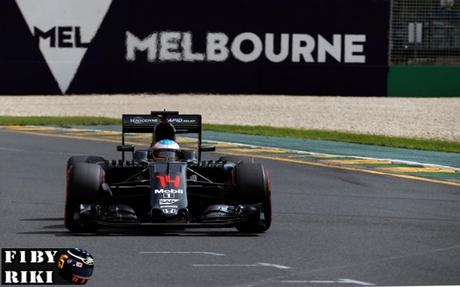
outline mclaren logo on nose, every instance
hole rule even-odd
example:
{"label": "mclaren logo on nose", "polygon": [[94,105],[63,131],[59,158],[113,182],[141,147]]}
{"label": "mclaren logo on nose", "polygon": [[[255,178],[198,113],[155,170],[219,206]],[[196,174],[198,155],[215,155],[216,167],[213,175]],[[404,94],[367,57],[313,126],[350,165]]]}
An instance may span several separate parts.
{"label": "mclaren logo on nose", "polygon": [[37,44],[53,75],[57,82],[62,93],[66,93],[91,42],[95,36],[111,4],[112,0],[28,0],[16,0],[17,3]]}

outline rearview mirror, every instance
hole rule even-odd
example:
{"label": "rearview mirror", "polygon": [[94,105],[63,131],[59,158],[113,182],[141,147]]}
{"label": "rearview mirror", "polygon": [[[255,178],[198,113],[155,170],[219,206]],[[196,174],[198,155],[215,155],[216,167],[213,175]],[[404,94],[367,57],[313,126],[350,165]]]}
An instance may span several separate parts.
{"label": "rearview mirror", "polygon": [[133,152],[134,150],[134,145],[118,145],[117,147],[117,151],[124,152]]}
{"label": "rearview mirror", "polygon": [[216,150],[216,147],[214,146],[200,146],[200,151],[205,152],[211,152]]}

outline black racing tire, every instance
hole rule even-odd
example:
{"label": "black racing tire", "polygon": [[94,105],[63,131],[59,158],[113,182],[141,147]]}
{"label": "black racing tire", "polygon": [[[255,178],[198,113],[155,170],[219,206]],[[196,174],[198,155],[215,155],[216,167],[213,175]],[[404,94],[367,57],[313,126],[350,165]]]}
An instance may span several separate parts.
{"label": "black racing tire", "polygon": [[70,167],[70,166],[74,164],[80,162],[93,163],[102,162],[106,160],[102,157],[98,156],[73,156],[69,158],[67,162],[67,171]]}
{"label": "black racing tire", "polygon": [[261,203],[261,213],[257,220],[239,223],[236,227],[240,232],[249,233],[260,233],[264,232],[270,228],[272,219],[271,192],[271,179],[268,171],[262,164],[248,163],[237,165],[235,172],[238,196],[238,199],[244,204],[254,204]]}
{"label": "black racing tire", "polygon": [[247,163],[254,163],[254,158],[250,157],[234,156],[224,156],[219,158],[219,161],[224,161],[231,162],[236,164]]}
{"label": "black racing tire", "polygon": [[64,223],[65,227],[70,231],[76,233],[80,233],[95,232],[98,228],[97,224],[94,223],[87,219],[81,217],[80,203],[70,201],[66,200],[65,208]]}
{"label": "black racing tire", "polygon": [[104,174],[102,167],[97,164],[82,162],[78,162],[71,164],[67,173],[67,183],[65,203],[65,208],[64,221],[66,228],[73,232],[91,232],[96,230],[97,226],[81,216],[80,208],[82,204],[91,205],[95,204],[97,199],[99,190],[103,182]]}

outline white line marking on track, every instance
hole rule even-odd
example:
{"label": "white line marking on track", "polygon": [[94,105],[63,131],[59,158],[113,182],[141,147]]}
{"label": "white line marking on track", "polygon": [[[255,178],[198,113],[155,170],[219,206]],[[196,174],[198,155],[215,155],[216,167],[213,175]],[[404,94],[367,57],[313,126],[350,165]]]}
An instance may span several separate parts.
{"label": "white line marking on track", "polygon": [[292,267],[282,265],[267,263],[260,262],[262,263],[246,264],[192,264],[193,267],[271,267],[279,269],[291,269]]}
{"label": "white line marking on track", "polygon": [[336,283],[336,281],[326,280],[282,280],[281,283],[296,284],[303,284],[301,283],[308,284],[331,284]]}
{"label": "white line marking on track", "polygon": [[291,269],[292,267],[281,265],[269,263],[259,262],[261,263],[257,263],[259,266],[272,267],[280,269]]}
{"label": "white line marking on track", "polygon": [[257,267],[260,265],[254,264],[192,264],[193,267]]}
{"label": "white line marking on track", "polygon": [[204,255],[221,256],[225,256],[225,254],[221,253],[212,252],[204,251],[141,251],[140,254],[200,254]]}
{"label": "white line marking on track", "polygon": [[23,152],[26,150],[12,148],[2,147],[0,147],[0,151],[4,151],[15,152]]}
{"label": "white line marking on track", "polygon": [[347,284],[353,284],[365,286],[372,286],[376,284],[361,281],[350,279],[338,279],[338,283]]}
{"label": "white line marking on track", "polygon": [[336,280],[288,280],[284,280],[280,281],[281,283],[292,284],[351,284],[365,286],[373,286],[376,284],[350,279],[338,279]]}

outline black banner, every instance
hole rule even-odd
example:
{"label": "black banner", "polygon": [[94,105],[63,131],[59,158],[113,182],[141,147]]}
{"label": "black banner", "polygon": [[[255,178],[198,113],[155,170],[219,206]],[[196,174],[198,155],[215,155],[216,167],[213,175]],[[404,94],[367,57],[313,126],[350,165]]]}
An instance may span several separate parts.
{"label": "black banner", "polygon": [[92,275],[94,267],[94,260],[92,256],[88,251],[77,248],[52,248],[44,249],[22,248],[1,248],[1,285],[8,285],[85,285],[90,279]]}
{"label": "black banner", "polygon": [[389,0],[306,0],[202,1],[100,0],[96,1],[66,0],[44,0],[38,1],[16,0],[1,0],[0,5],[0,35],[3,41],[0,47],[0,94],[27,94],[140,93],[144,92],[187,93],[278,94],[380,96],[386,95],[388,55]]}

